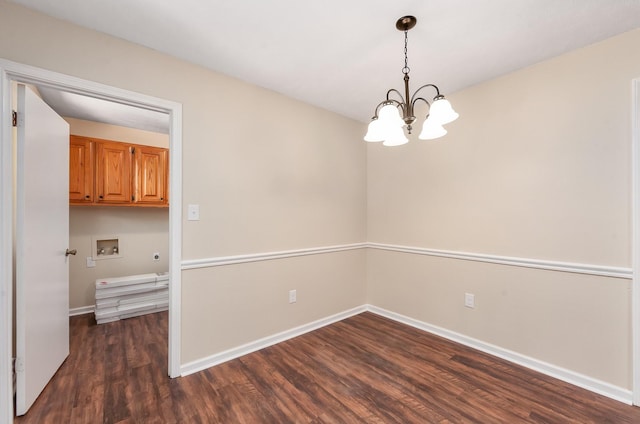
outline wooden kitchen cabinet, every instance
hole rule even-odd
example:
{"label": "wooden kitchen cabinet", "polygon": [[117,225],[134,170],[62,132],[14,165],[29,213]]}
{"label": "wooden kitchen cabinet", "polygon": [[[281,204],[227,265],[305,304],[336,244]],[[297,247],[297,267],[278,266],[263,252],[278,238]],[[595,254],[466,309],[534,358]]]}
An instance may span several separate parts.
{"label": "wooden kitchen cabinet", "polygon": [[132,203],[132,193],[131,162],[132,148],[129,144],[105,141],[98,141],[96,148],[96,203],[102,204],[115,203]]}
{"label": "wooden kitchen cabinet", "polygon": [[167,193],[168,177],[167,179],[168,161],[168,153],[167,149],[147,146],[136,146],[134,152],[134,185],[135,189],[134,198],[134,202],[138,204],[166,204],[168,199]]}
{"label": "wooden kitchen cabinet", "polygon": [[92,140],[83,137],[71,136],[70,140],[69,173],[69,199],[71,204],[91,204],[94,200],[94,144]]}
{"label": "wooden kitchen cabinet", "polygon": [[71,135],[70,141],[70,181],[69,200],[71,205],[94,205],[156,207],[168,207],[168,149]]}

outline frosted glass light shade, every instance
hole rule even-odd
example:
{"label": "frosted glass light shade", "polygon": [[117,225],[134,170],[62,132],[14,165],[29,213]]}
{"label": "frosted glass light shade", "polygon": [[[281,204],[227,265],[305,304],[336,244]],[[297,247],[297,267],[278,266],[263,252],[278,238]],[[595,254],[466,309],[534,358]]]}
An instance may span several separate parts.
{"label": "frosted glass light shade", "polygon": [[392,104],[385,104],[380,110],[378,115],[381,122],[384,122],[385,127],[388,126],[390,127],[395,126],[403,126],[404,122],[400,116],[398,108]]}
{"label": "frosted glass light shade", "polygon": [[368,126],[368,130],[364,138],[365,141],[370,142],[380,142],[385,139],[384,128],[382,122],[378,118],[374,118]]}
{"label": "frosted glass light shade", "polygon": [[391,129],[391,127],[386,135],[386,137],[383,143],[384,146],[397,146],[405,144],[409,141],[405,134],[402,126]]}
{"label": "frosted glass light shade", "polygon": [[440,124],[436,122],[428,116],[423,125],[422,130],[418,138],[422,140],[426,140],[435,139],[443,136],[447,134],[447,130]]}
{"label": "frosted glass light shade", "polygon": [[429,116],[436,122],[441,125],[449,123],[455,120],[459,117],[459,114],[454,111],[449,101],[442,97],[433,102],[430,107]]}

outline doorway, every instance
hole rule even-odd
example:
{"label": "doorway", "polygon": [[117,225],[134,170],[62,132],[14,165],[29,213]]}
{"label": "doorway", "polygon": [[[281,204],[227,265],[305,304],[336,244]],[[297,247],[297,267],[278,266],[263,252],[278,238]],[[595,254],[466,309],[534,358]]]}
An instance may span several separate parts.
{"label": "doorway", "polygon": [[632,124],[632,153],[631,157],[632,181],[632,266],[633,271],[632,284],[632,372],[632,400],[634,405],[640,406],[640,78],[637,78],[632,81],[632,114],[631,118]]}
{"label": "doorway", "polygon": [[0,59],[0,92],[2,99],[0,121],[0,167],[1,171],[0,194],[0,297],[0,338],[3,342],[0,352],[0,412],[0,421],[11,422],[13,418],[12,343],[13,315],[12,293],[13,265],[13,217],[14,213],[13,178],[12,134],[10,86],[11,82],[15,82],[47,87],[58,90],[80,94],[113,102],[166,113],[170,123],[169,140],[170,173],[169,184],[171,195],[171,203],[169,207],[169,306],[168,375],[173,378],[180,375],[180,331],[181,241],[182,211],[181,172],[182,161],[181,157],[182,147],[181,132],[182,108],[179,103],[153,97],[21,64]]}

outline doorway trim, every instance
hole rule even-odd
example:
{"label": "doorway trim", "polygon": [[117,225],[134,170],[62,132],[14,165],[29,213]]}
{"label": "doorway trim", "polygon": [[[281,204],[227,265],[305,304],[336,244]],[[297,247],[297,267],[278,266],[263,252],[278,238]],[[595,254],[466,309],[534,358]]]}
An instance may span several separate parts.
{"label": "doorway trim", "polygon": [[13,219],[14,213],[13,182],[14,168],[12,148],[11,96],[10,85],[12,81],[49,87],[136,107],[167,113],[170,122],[169,141],[170,168],[169,186],[171,201],[169,208],[169,278],[168,375],[172,378],[180,376],[180,330],[182,235],[182,104],[134,92],[7,60],[0,58],[0,247],[0,338],[3,342],[0,351],[0,411],[5,411],[0,417],[0,422],[13,422],[13,385],[12,376],[13,326],[13,257]]}
{"label": "doorway trim", "polygon": [[634,405],[640,406],[640,77],[632,80],[632,99],[631,112],[632,134],[632,162],[631,166],[632,172],[632,267],[633,271],[632,282],[632,321],[631,325],[632,335],[632,401]]}

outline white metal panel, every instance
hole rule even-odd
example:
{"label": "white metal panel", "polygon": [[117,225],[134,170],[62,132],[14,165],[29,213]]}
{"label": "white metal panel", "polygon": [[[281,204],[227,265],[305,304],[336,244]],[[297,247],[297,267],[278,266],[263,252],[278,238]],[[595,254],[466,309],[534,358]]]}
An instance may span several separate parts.
{"label": "white metal panel", "polygon": [[95,283],[95,316],[97,323],[101,324],[144,314],[158,312],[167,310],[169,306],[169,273],[151,273],[147,274],[97,279]]}
{"label": "white metal panel", "polygon": [[65,255],[69,239],[68,181],[69,163],[69,125],[29,89],[23,85],[18,85],[18,150],[16,244],[16,372],[17,376],[16,415],[24,415],[68,355],[69,351],[69,326],[68,259]]}

